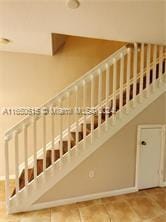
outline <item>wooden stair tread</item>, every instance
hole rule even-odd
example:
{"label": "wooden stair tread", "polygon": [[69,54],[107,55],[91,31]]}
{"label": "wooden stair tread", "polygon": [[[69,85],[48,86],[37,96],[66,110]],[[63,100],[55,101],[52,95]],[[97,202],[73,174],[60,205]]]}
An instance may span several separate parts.
{"label": "wooden stair tread", "polygon": [[37,159],[37,175],[40,175],[43,171],[43,159]]}
{"label": "wooden stair tread", "polygon": [[[91,131],[91,123],[86,123],[86,135],[88,135]],[[96,114],[94,117],[93,123],[94,121],[94,128],[95,130],[98,126],[98,117]],[[84,129],[84,125],[82,122],[81,127],[81,133],[83,134]],[[102,119],[102,114],[101,117],[101,123],[105,122],[104,121],[103,117]]]}
{"label": "wooden stair tread", "polygon": [[[52,153],[53,151],[51,150],[47,150],[46,155],[46,166],[47,168],[51,165],[52,161]],[[54,150],[54,157],[54,162],[60,158],[60,150]]]}
{"label": "wooden stair tread", "polygon": [[[25,170],[24,168],[19,178],[19,190],[23,189],[25,186]],[[31,182],[34,178],[34,170],[35,169],[31,168],[29,169],[28,170],[28,182]],[[11,197],[15,195],[16,193],[16,188],[15,188],[11,196]]]}
{"label": "wooden stair tread", "polygon": [[[23,189],[25,186],[25,169],[24,169],[21,174],[19,178],[19,190]],[[43,171],[43,159],[37,159],[37,175],[40,175]],[[53,150],[47,150],[46,157],[46,166],[47,168],[51,165],[52,151]],[[29,170],[28,168],[28,182],[31,182],[34,178],[34,168],[30,168]],[[54,150],[54,161],[55,161],[60,158],[60,151],[58,150]],[[15,188],[11,196],[14,196],[16,193],[16,188]]]}
{"label": "wooden stair tread", "polygon": [[[82,132],[78,132],[78,141],[80,142],[83,138],[83,133]],[[76,132],[71,132],[71,137],[75,142],[76,140]]]}
{"label": "wooden stair tread", "polygon": [[[86,135],[89,135],[91,131],[88,126],[88,124],[86,124]],[[81,124],[81,131],[83,134],[84,128],[84,124]],[[89,125],[90,125],[90,124],[89,123]]]}
{"label": "wooden stair tread", "polygon": [[[62,141],[62,143],[63,155],[68,152],[68,141]],[[76,144],[75,141],[71,140],[70,142],[71,144],[71,148],[70,146],[71,150],[75,145]]]}

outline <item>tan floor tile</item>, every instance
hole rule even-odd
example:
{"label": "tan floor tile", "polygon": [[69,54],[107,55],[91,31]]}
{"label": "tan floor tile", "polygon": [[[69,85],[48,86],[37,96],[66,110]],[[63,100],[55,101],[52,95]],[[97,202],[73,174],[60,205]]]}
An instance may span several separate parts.
{"label": "tan floor tile", "polygon": [[163,215],[155,218],[154,218],[150,220],[146,220],[145,222],[166,222],[166,214]]}
{"label": "tan floor tile", "polygon": [[146,197],[147,194],[143,191],[139,191],[137,192],[136,192],[131,193],[127,194],[121,196],[125,199],[133,198],[134,196],[134,198],[137,197]]}
{"label": "tan floor tile", "polygon": [[120,195],[118,196],[114,196],[103,198],[101,200],[103,204],[104,202],[104,204],[116,201],[120,201],[124,200],[124,195]]}
{"label": "tan floor tile", "polygon": [[15,219],[10,219],[0,218],[0,222],[20,222],[19,219],[13,220]]}
{"label": "tan floor tile", "polygon": [[54,208],[51,209],[51,222],[80,222],[80,216],[79,211],[76,205],[65,205],[67,206],[63,206]]}
{"label": "tan floor tile", "polygon": [[[6,211],[5,196],[5,183],[0,181],[0,222],[64,222],[126,222],[135,222],[139,221],[139,216],[142,218],[140,222],[166,222],[166,215],[162,215],[166,213],[166,188],[160,188],[150,189],[134,193],[106,198],[83,202],[71,205],[64,206],[62,207],[58,207],[46,210],[16,214],[11,215],[7,215]],[[14,181],[10,181],[10,190],[12,193],[15,186]],[[110,220],[110,216],[112,216],[112,220]]]}
{"label": "tan floor tile", "polygon": [[4,202],[0,202],[0,220],[9,221],[19,221],[20,217],[21,214],[16,214],[8,215],[6,211],[6,203]]}
{"label": "tan floor tile", "polygon": [[154,194],[160,192],[166,192],[166,188],[155,188],[151,189],[145,189],[144,192],[148,194]]}
{"label": "tan floor tile", "polygon": [[166,209],[166,190],[164,189],[151,190],[153,189],[145,191],[149,196],[150,197],[154,199],[165,211]]}
{"label": "tan floor tile", "polygon": [[98,199],[89,201],[78,202],[77,205],[78,207],[82,207],[95,205],[102,204],[102,203],[101,199]]}
{"label": "tan floor tile", "polygon": [[150,219],[154,217],[161,216],[159,215],[163,214],[163,210],[162,209],[155,201],[148,197],[138,197],[134,198],[134,197],[127,200],[130,205],[135,211],[141,219]]}
{"label": "tan floor tile", "polygon": [[140,218],[137,215],[132,209],[126,201],[115,201],[113,202],[112,202],[105,204],[105,206],[111,218],[111,222],[141,222]]}
{"label": "tan floor tile", "polygon": [[39,222],[37,221],[44,222],[50,222],[51,218],[51,210],[49,209],[45,209],[47,210],[36,211],[24,213],[20,215],[20,219],[19,222]]}
{"label": "tan floor tile", "polygon": [[109,222],[111,221],[109,216],[104,206],[105,205],[101,205],[97,204],[99,205],[93,205],[79,208],[81,218],[81,222]]}

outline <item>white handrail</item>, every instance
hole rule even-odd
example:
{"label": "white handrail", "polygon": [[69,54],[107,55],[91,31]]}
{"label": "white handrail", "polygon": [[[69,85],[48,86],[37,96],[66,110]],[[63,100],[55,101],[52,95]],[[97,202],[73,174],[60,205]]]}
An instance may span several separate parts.
{"label": "white handrail", "polygon": [[[73,88],[77,85],[78,86],[83,83],[81,82],[85,79],[86,79],[92,75],[97,75],[98,68],[99,70],[100,68],[102,72],[105,67],[105,65],[107,62],[110,66],[113,61],[114,58],[119,58],[121,53],[124,52],[124,54],[127,50],[126,45],[122,47],[114,53],[100,63],[90,70],[84,75],[65,88],[59,93],[45,103],[40,106],[41,109],[45,107],[48,107],[54,103],[60,98],[62,99],[64,95],[65,97],[66,92],[70,92],[70,91],[75,89]],[[18,130],[18,128],[24,124],[28,122],[29,122],[32,117],[30,116],[27,117],[23,119],[12,127],[5,132],[5,136],[6,136],[10,135],[13,131]]]}
{"label": "white handrail", "polygon": [[[45,107],[48,107],[57,100],[58,100],[59,97],[63,97],[68,90],[68,93],[71,89],[72,90],[75,85],[77,85],[81,84],[82,80],[86,79],[86,78],[92,74],[96,74],[97,75],[99,69],[102,71],[104,69],[104,65],[107,63],[109,65],[113,64],[114,59],[119,58],[120,58],[121,53],[125,52],[126,55],[127,53],[127,45],[129,44],[126,44],[118,50],[107,58],[100,63],[96,66],[90,70],[84,75],[75,81],[65,88],[59,93],[52,98],[50,99],[45,103],[40,106],[41,109]],[[29,122],[32,117],[33,116],[29,116],[21,120],[16,124],[14,125],[5,132],[5,136],[10,136],[10,135],[13,131],[18,130],[19,127],[28,122]],[[166,52],[163,52],[163,57],[166,58]],[[163,47],[165,46],[161,46],[159,47]],[[9,138],[10,140],[10,137]]]}

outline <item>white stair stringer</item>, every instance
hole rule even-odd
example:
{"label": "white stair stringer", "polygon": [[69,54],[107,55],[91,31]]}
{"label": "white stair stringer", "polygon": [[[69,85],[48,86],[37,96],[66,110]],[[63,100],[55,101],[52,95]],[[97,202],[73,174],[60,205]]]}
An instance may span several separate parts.
{"label": "white stair stringer", "polygon": [[[116,118],[113,123],[113,118],[108,118],[108,126],[106,131],[105,122],[101,125],[100,132],[100,137],[98,137],[98,128],[94,131],[93,138],[93,142],[91,145],[91,135],[87,136],[86,141],[86,148],[84,145],[84,141],[80,142],[77,149],[72,148],[70,152],[65,154],[62,159],[57,161],[54,165],[51,166],[43,173],[30,183],[29,183],[27,187],[23,189],[18,192],[17,196],[13,196],[10,200],[8,204],[8,212],[11,213],[30,211],[38,208],[36,206],[34,203],[45,193],[50,189],[75,168],[83,161],[94,152],[109,139],[114,135],[121,129],[129,122],[133,119],[166,91],[166,73],[161,76],[161,79],[158,79],[145,90],[140,94],[135,97],[134,105],[132,99],[128,104],[128,112],[126,112],[126,106],[122,107],[124,108],[116,114]],[[147,89],[150,93],[147,97]]]}

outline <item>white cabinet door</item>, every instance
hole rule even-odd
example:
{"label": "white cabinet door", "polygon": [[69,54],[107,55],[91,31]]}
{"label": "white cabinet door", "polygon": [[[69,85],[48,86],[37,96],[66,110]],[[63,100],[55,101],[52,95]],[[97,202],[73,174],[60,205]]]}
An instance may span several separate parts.
{"label": "white cabinet door", "polygon": [[153,129],[147,128],[142,128],[141,130],[139,143],[140,141],[139,152],[139,161],[138,188],[141,189],[156,187],[160,185],[160,171],[159,173],[160,167],[161,151],[162,131],[161,129],[157,128],[151,128]]}

